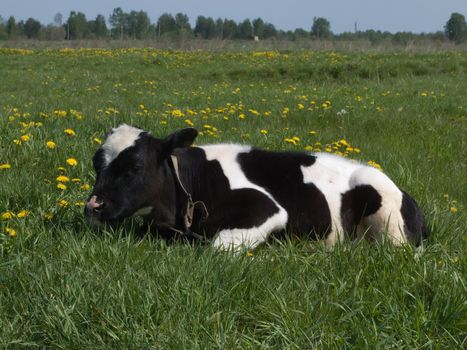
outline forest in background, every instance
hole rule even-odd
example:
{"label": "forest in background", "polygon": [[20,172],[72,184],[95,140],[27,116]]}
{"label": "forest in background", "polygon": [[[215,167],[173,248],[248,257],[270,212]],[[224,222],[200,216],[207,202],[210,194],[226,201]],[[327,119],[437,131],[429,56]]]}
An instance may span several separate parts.
{"label": "forest in background", "polygon": [[252,20],[248,19],[238,22],[231,19],[227,19],[198,16],[193,27],[189,17],[182,13],[173,14],[165,13],[158,17],[157,22],[152,22],[147,12],[141,10],[137,11],[125,12],[119,7],[113,10],[107,20],[104,15],[99,14],[93,19],[88,19],[83,12],[71,11],[67,19],[60,12],[55,15],[52,23],[44,24],[31,17],[26,20],[17,20],[13,15],[6,19],[0,16],[0,40],[9,41],[23,41],[27,39],[43,41],[116,40],[122,41],[135,40],[158,40],[168,42],[185,41],[193,39],[222,40],[251,40],[258,41],[262,40],[299,41],[307,40],[320,41],[366,41],[373,45],[388,43],[404,46],[415,43],[439,43],[452,42],[456,44],[464,43],[467,38],[467,27],[465,16],[459,13],[452,13],[443,28],[433,33],[392,32],[376,30],[359,31],[356,22],[354,32],[333,33],[330,22],[326,18],[320,17],[314,17],[310,22],[310,29],[298,28],[294,30],[285,30],[279,29],[273,24],[258,18]]}

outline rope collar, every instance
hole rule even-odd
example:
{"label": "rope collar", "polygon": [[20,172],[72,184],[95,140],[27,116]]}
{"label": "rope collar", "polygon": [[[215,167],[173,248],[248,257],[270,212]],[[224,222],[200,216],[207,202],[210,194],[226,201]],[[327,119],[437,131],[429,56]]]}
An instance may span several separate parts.
{"label": "rope collar", "polygon": [[204,213],[204,220],[210,215],[205,204],[203,201],[193,201],[191,194],[187,191],[182,182],[180,178],[177,156],[171,155],[171,160],[174,171],[175,178],[179,187],[183,192],[187,199],[187,202],[185,211],[183,214],[183,230],[180,230],[173,227],[169,227],[169,229],[185,237],[194,238],[203,242],[209,242],[205,237],[201,235],[190,230],[193,222],[193,216],[195,207],[199,206],[203,209]]}

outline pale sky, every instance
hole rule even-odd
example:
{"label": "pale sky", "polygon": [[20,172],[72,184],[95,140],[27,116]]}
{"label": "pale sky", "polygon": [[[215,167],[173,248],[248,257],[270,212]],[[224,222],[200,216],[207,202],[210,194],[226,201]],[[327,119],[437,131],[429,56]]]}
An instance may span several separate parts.
{"label": "pale sky", "polygon": [[284,1],[266,0],[103,0],[83,0],[79,1],[65,0],[0,0],[0,15],[5,20],[12,14],[18,20],[25,19],[32,17],[44,24],[52,23],[55,13],[61,13],[65,21],[71,10],[80,11],[86,14],[88,20],[95,18],[97,14],[102,14],[107,19],[115,7],[120,7],[127,12],[134,10],[143,10],[147,12],[154,23],[163,12],[174,14],[180,12],[187,14],[193,26],[198,15],[226,18],[238,21],[260,17],[265,21],[274,24],[276,28],[286,30],[298,28],[309,30],[314,17],[323,17],[329,20],[331,24],[331,30],[335,33],[354,30],[355,21],[359,30],[371,29],[394,32],[401,31],[409,31],[417,33],[442,30],[451,13],[458,12],[467,17],[467,0],[288,0]]}

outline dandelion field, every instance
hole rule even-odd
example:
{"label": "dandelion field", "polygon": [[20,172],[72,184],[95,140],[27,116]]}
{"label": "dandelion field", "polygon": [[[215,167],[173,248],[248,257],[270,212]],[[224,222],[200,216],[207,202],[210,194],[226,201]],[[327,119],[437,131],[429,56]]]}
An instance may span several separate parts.
{"label": "dandelion field", "polygon": [[[140,49],[75,49],[33,50],[0,48],[0,348],[210,349],[407,348],[464,349],[467,337],[466,272],[467,217],[465,213],[467,190],[465,139],[467,132],[467,52],[422,54],[396,53],[290,52],[187,52]],[[331,152],[379,167],[419,202],[427,217],[433,236],[421,248],[345,243],[330,250],[313,241],[273,242],[254,251],[235,255],[181,243],[170,246],[151,237],[135,238],[133,221],[115,231],[94,229],[84,220],[82,211],[93,182],[91,157],[111,127],[124,122],[138,126],[162,137],[180,127],[195,126],[201,133],[196,143],[239,142],[273,150]]]}

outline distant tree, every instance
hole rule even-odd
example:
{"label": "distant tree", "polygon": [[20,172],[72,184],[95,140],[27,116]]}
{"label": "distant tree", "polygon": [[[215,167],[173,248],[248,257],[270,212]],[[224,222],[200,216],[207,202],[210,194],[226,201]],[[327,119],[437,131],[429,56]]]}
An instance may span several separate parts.
{"label": "distant tree", "polygon": [[18,27],[16,23],[16,19],[12,16],[10,16],[7,21],[6,24],[6,32],[9,38],[15,37],[18,33],[19,32]]}
{"label": "distant tree", "polygon": [[24,33],[27,37],[29,39],[34,38],[38,38],[41,27],[42,27],[40,22],[32,18],[28,18],[24,25]]}
{"label": "distant tree", "polygon": [[445,32],[448,39],[457,43],[463,42],[467,37],[467,28],[466,21],[464,15],[457,13],[452,13],[450,18],[447,22],[445,26]]}
{"label": "distant tree", "polygon": [[54,17],[54,24],[58,27],[62,26],[63,22],[63,15],[60,13],[56,13]]}
{"label": "distant tree", "polygon": [[150,21],[149,17],[146,12],[142,11],[136,12],[138,11],[132,11],[126,16],[126,23],[125,27],[127,28],[128,35],[134,39],[143,39],[147,37],[149,32]]}
{"label": "distant tree", "polygon": [[277,35],[277,31],[274,25],[270,23],[265,23],[264,28],[264,34],[263,34],[265,39],[270,38],[276,37]]}
{"label": "distant tree", "polygon": [[260,37],[258,38],[262,39],[264,38],[264,34],[265,26],[264,21],[260,18],[258,18],[252,21],[254,35]]}
{"label": "distant tree", "polygon": [[300,39],[309,38],[310,34],[310,33],[302,28],[296,28],[294,32],[294,40]]}
{"label": "distant tree", "polygon": [[188,37],[192,35],[192,30],[191,26],[189,22],[189,17],[185,14],[181,13],[177,13],[174,18],[177,29],[178,35],[183,38],[184,38]]}
{"label": "distant tree", "polygon": [[224,20],[223,20],[220,18],[218,18],[215,22],[215,34],[216,38],[221,39],[223,39],[224,35]]}
{"label": "distant tree", "polygon": [[320,40],[329,38],[333,35],[332,34],[330,27],[330,23],[327,19],[320,17],[315,17],[313,20],[313,24],[311,30],[313,36]]}
{"label": "distant tree", "polygon": [[76,13],[75,11],[71,11],[68,19],[66,24],[67,30],[67,37],[70,41],[70,39],[83,39],[88,35],[89,31],[88,24],[85,14],[80,12]]}
{"label": "distant tree", "polygon": [[94,26],[93,31],[94,35],[98,38],[102,38],[107,36],[108,32],[106,21],[104,16],[99,14],[94,21]]}
{"label": "distant tree", "polygon": [[236,37],[238,32],[238,26],[236,22],[232,20],[226,19],[225,18],[223,22],[222,33],[222,38],[225,39],[231,39]]}
{"label": "distant tree", "polygon": [[44,39],[49,40],[54,40],[54,41],[58,40],[62,40],[66,37],[65,28],[62,26],[57,26],[54,24],[50,24],[44,27],[43,28],[43,35]]}
{"label": "distant tree", "polygon": [[6,39],[7,35],[6,37],[5,23],[4,20],[0,15],[0,40]]}
{"label": "distant tree", "polygon": [[176,31],[177,30],[177,26],[174,18],[171,14],[165,13],[164,13],[158,19],[156,28],[158,37],[159,36],[161,36],[167,33],[171,33]]}
{"label": "distant tree", "polygon": [[248,19],[243,20],[238,26],[238,37],[242,39],[252,39],[253,35],[253,27],[250,20]]}
{"label": "distant tree", "polygon": [[211,39],[216,37],[216,24],[213,19],[214,18],[210,17],[198,16],[195,26],[194,31],[195,35],[201,38],[206,39]]}
{"label": "distant tree", "polygon": [[127,28],[125,28],[127,14],[119,7],[115,8],[114,8],[112,13],[109,17],[109,22],[112,28],[111,32],[114,37],[118,38],[118,37],[122,40],[124,36],[127,31]]}

